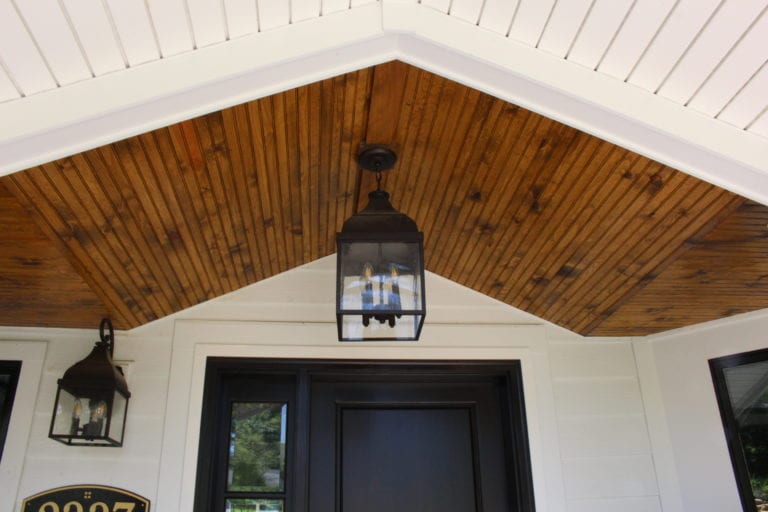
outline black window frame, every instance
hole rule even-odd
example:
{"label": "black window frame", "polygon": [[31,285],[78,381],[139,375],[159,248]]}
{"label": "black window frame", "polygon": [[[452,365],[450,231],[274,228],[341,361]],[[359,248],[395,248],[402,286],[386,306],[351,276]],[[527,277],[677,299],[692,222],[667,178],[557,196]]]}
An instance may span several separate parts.
{"label": "black window frame", "polygon": [[742,506],[743,512],[757,512],[755,501],[744,451],[739,435],[739,429],[732,406],[725,376],[725,369],[751,364],[768,361],[768,348],[757,350],[710,359],[709,364],[717,401],[736,482]]}
{"label": "black window frame", "polygon": [[9,386],[4,403],[0,405],[0,460],[2,460],[5,442],[10,425],[10,421],[17,389],[22,363],[21,361],[9,360],[2,360],[0,363],[0,374],[9,376]]}

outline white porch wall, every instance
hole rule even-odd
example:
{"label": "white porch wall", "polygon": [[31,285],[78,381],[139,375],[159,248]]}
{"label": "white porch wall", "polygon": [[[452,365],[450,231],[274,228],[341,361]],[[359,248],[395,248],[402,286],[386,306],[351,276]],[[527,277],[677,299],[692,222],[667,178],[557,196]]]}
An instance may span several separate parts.
{"label": "white porch wall", "polygon": [[[75,484],[104,484],[128,489],[151,499],[154,512],[186,511],[189,495],[183,479],[196,445],[195,435],[199,417],[198,386],[202,379],[200,357],[213,353],[315,357],[345,357],[333,354],[361,354],[365,357],[430,358],[508,357],[504,354],[521,354],[533,457],[538,510],[578,512],[656,512],[662,509],[632,342],[627,339],[585,339],[430,273],[427,282],[429,312],[421,343],[339,344],[335,339],[333,295],[335,263],[333,255],[140,328],[117,334],[116,359],[129,362],[127,376],[132,394],[124,447],[116,449],[67,447],[46,438],[57,380],[69,366],[86,355],[96,340],[96,330],[0,328],[0,341],[46,341],[47,349],[22,466],[17,492],[0,497],[0,510],[19,510],[22,498],[53,487]],[[0,464],[0,485],[9,478],[2,472],[6,459]]]}
{"label": "white porch wall", "polygon": [[684,510],[704,512],[741,512],[741,507],[708,363],[709,359],[768,347],[768,312],[741,315],[727,320],[650,337],[645,340],[651,350],[660,393],[653,406],[663,408],[666,424],[659,427],[668,429],[671,450],[675,465]]}

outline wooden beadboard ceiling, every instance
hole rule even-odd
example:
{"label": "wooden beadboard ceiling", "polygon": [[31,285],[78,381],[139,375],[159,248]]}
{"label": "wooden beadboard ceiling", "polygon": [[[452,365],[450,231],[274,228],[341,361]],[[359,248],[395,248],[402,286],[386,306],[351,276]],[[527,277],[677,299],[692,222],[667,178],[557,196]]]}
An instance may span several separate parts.
{"label": "wooden beadboard ceiling", "polygon": [[10,194],[0,194],[0,228],[4,232],[0,262],[0,324],[93,327],[106,309],[119,328],[132,328],[334,252],[335,231],[361,206],[373,183],[357,169],[354,158],[362,142],[390,144],[399,154],[397,166],[383,181],[397,208],[415,218],[426,237],[427,269],[571,330],[586,335],[641,335],[768,307],[768,209],[624,149],[485,94],[396,61],[330,79],[211,114],[4,177],[0,181]]}

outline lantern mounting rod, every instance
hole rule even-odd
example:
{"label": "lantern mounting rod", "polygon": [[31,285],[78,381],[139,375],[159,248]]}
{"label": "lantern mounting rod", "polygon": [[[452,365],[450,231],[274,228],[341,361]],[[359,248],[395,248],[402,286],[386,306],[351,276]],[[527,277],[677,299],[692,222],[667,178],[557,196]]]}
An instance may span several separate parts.
{"label": "lantern mounting rod", "polygon": [[[110,357],[113,357],[114,345],[114,331],[113,326],[109,318],[106,317],[101,320],[99,328],[99,333],[101,342],[107,349],[109,351]],[[105,330],[107,330],[108,334],[105,334]]]}
{"label": "lantern mounting rod", "polygon": [[376,144],[364,146],[358,154],[358,163],[362,169],[378,173],[389,170],[393,167],[397,160],[396,153],[385,145]]}
{"label": "lantern mounting rod", "polygon": [[379,144],[365,145],[358,154],[358,163],[362,169],[376,173],[377,191],[381,191],[382,172],[389,170],[393,167],[397,159],[396,153],[391,149],[384,145]]}

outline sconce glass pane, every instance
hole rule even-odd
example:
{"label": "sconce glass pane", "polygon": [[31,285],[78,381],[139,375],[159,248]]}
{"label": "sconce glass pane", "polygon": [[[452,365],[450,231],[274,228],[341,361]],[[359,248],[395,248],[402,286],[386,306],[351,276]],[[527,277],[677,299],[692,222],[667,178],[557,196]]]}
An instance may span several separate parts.
{"label": "sconce glass pane", "polygon": [[283,492],[285,487],[285,471],[287,415],[287,403],[238,402],[232,404],[228,469],[227,478],[227,490],[245,492]]}
{"label": "sconce glass pane", "polygon": [[113,402],[113,413],[110,426],[109,436],[117,441],[122,442],[124,431],[125,421],[127,409],[127,402],[126,398],[118,392],[115,392]]}

